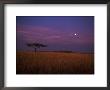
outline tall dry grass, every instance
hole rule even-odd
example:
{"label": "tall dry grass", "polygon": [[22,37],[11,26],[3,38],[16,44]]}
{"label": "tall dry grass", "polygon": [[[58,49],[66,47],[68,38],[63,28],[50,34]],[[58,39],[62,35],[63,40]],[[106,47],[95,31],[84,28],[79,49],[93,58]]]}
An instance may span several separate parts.
{"label": "tall dry grass", "polygon": [[16,61],[16,73],[19,74],[93,74],[94,72],[94,54],[78,53],[72,53],[56,52],[39,52],[35,54],[34,52],[17,52]]}

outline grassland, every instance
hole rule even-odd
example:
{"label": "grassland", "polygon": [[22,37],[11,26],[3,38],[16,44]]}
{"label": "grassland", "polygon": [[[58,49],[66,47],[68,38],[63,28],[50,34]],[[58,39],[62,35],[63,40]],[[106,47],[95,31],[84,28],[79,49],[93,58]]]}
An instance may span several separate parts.
{"label": "grassland", "polygon": [[17,52],[16,55],[16,74],[94,74],[94,54],[84,53],[75,53],[69,52],[71,53],[65,52],[37,52],[35,55],[35,52]]}

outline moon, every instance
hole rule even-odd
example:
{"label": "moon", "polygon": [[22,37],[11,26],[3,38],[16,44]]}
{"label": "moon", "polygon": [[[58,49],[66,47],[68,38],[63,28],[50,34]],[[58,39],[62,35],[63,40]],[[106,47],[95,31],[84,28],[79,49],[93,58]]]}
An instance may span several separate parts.
{"label": "moon", "polygon": [[77,33],[73,33],[73,38],[80,38],[78,34]]}
{"label": "moon", "polygon": [[75,33],[74,35],[76,36],[78,34]]}

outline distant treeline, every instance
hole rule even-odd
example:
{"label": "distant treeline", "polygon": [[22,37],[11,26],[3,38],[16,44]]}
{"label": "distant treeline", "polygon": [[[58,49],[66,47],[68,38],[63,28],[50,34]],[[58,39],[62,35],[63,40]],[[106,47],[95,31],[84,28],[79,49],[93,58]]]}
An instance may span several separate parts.
{"label": "distant treeline", "polygon": [[[65,51],[63,50],[63,51],[60,51],[60,50],[58,51],[58,50],[57,51],[52,51],[52,50],[51,51],[42,51],[42,50],[39,50],[38,52],[62,52],[62,53],[79,53],[80,54],[80,53],[84,53],[84,54],[94,54],[94,52],[83,52],[83,51],[82,52],[79,52],[79,51]],[[23,52],[31,52],[31,51],[23,51]],[[20,51],[20,52],[22,52]],[[19,52],[19,51],[18,51]],[[32,52],[33,52],[33,51]]]}
{"label": "distant treeline", "polygon": [[87,54],[85,53],[89,54],[87,53],[94,54],[94,52],[84,52],[72,51],[38,51],[41,52],[57,52],[70,53],[84,53]]}

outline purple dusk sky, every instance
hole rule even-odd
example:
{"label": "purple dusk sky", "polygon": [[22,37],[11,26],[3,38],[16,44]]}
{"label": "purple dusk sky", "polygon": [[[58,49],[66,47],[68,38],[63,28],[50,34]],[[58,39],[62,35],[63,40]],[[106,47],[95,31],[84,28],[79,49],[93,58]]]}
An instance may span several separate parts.
{"label": "purple dusk sky", "polygon": [[44,47],[39,50],[48,51],[67,51],[92,52],[94,51],[94,16],[16,16],[16,25],[17,47],[17,51],[23,51],[34,50],[31,48],[26,46],[26,43],[31,43],[35,42],[40,43],[48,46],[46,47]]}

